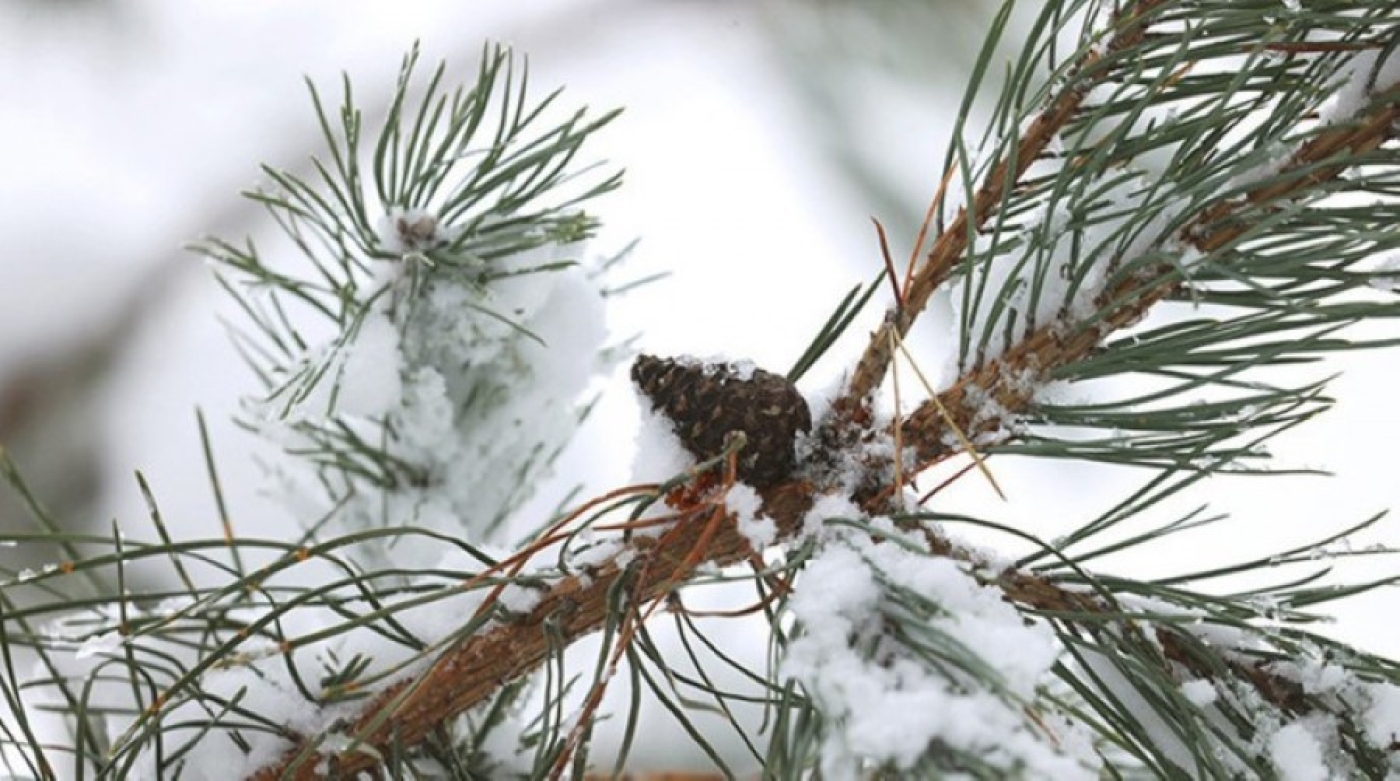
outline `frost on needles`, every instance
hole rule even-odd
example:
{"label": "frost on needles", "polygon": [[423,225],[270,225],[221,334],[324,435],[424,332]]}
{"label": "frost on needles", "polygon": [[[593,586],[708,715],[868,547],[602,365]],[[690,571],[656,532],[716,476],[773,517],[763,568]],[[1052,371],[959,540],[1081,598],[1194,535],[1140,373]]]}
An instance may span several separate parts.
{"label": "frost on needles", "polygon": [[[745,486],[741,436],[687,453],[654,436],[651,465],[670,469],[588,499],[507,551],[506,522],[576,426],[580,390],[607,360],[599,272],[581,247],[595,226],[582,205],[618,181],[571,168],[583,139],[603,122],[526,97],[522,75],[502,52],[488,51],[472,88],[443,91],[444,70],[417,79],[412,55],[371,142],[349,92],[334,113],[313,93],[329,147],[306,179],[271,168],[258,198],[285,233],[290,254],[214,240],[203,247],[250,323],[236,338],[266,384],[242,420],[282,448],[273,476],[304,527],[296,540],[171,541],[151,500],[158,543],[135,542],[116,530],[108,548],[11,580],[46,597],[20,610],[5,599],[0,650],[36,649],[39,671],[22,689],[0,675],[0,695],[60,713],[77,727],[67,752],[109,776],[312,778],[365,771],[500,779],[622,772],[653,711],[604,705],[609,685],[649,691],[723,773],[787,779],[822,778],[1385,778],[1400,773],[1400,666],[1309,631],[1329,602],[1391,582],[1337,583],[1327,569],[1342,556],[1395,553],[1347,544],[1376,517],[1264,558],[1148,579],[1115,570],[1112,555],[1223,521],[1204,512],[1160,520],[1170,501],[1218,472],[1267,471],[1265,440],[1326,410],[1325,379],[1282,383],[1271,370],[1388,339],[1351,336],[1348,325],[1400,322],[1400,301],[1375,289],[1393,282],[1400,169],[1400,22],[1390,1],[1070,0],[1036,3],[980,138],[969,126],[1011,11],[998,15],[958,116],[944,185],[906,270],[850,292],[781,383],[785,396],[877,293],[894,288],[888,311],[839,388],[784,433],[781,464]],[[1007,454],[1128,465],[1149,476],[1140,489],[1051,542],[998,519],[996,506],[958,515],[912,485],[925,467],[980,480]],[[957,326],[946,365],[954,381],[880,408],[902,342],[933,296],[947,296]],[[762,660],[729,659],[683,587],[739,581],[752,602],[740,609],[767,644]],[[182,590],[144,594],[78,588],[78,578],[150,561],[172,565]],[[45,745],[26,722],[5,736],[34,769],[44,764]],[[597,725],[623,733],[617,757],[589,756]],[[665,616],[686,647],[668,657],[650,632]],[[958,537],[968,527],[1006,545],[986,553]],[[596,655],[578,665],[571,642],[596,636]],[[1244,574],[1263,584],[1230,594],[1222,578]],[[185,570],[194,561],[225,577],[207,585]],[[734,738],[719,750],[710,724]],[[689,396],[670,406],[694,417]],[[692,425],[727,418],[718,407]]]}
{"label": "frost on needles", "polygon": [[[305,544],[327,543],[373,587],[397,628],[388,637],[333,607],[359,587],[337,579],[324,586],[327,603],[298,610],[301,630],[326,636],[289,665],[258,662],[203,677],[203,696],[255,699],[262,714],[303,734],[323,736],[323,751],[354,748],[332,725],[355,714],[359,697],[426,669],[435,650],[505,614],[529,612],[539,595],[535,588],[455,588],[510,552],[508,545],[538,530],[508,523],[540,483],[588,410],[584,390],[617,360],[603,319],[604,277],[613,260],[590,255],[586,242],[597,226],[583,204],[618,185],[619,175],[599,175],[574,163],[582,141],[612,118],[560,111],[552,94],[540,99],[528,91],[524,71],[504,49],[488,49],[472,85],[444,90],[445,65],[424,77],[416,73],[417,51],[404,61],[393,102],[373,144],[362,143],[363,116],[346,81],[343,106],[331,114],[311,87],[328,148],[313,164],[318,177],[309,180],[265,166],[266,186],[252,193],[291,240],[272,253],[215,239],[201,247],[251,323],[234,336],[267,388],[245,402],[241,423],[279,448],[283,456],[268,464],[274,491],[302,524]],[[239,752],[216,740],[191,744],[186,774],[212,767],[252,774],[296,745],[273,730],[250,738]],[[522,725],[496,714],[491,725],[510,737],[483,749],[482,767],[515,765]],[[311,707],[303,681],[320,679],[319,706]],[[170,714],[198,714],[200,697]],[[154,755],[144,751],[139,766],[153,770]]]}
{"label": "frost on needles", "polygon": [[[316,535],[337,536],[398,525],[413,526],[480,544],[501,541],[506,520],[547,473],[552,458],[571,437],[582,415],[581,397],[589,382],[607,367],[603,304],[597,279],[588,277],[583,244],[551,242],[490,261],[491,270],[500,276],[483,284],[481,270],[442,265],[425,273],[410,266],[418,260],[383,262],[385,272],[368,286],[376,291],[347,340],[317,347],[289,367],[278,367],[274,376],[291,377],[303,372],[316,378],[303,395],[293,383],[249,404],[249,424],[284,447],[289,456],[276,469],[288,502],[303,518],[316,520]],[[442,556],[441,544],[427,536],[365,544],[379,563],[393,562],[412,569],[433,568]],[[307,461],[304,454],[324,447],[330,461]],[[363,453],[333,447],[363,444]]]}
{"label": "frost on needles", "polygon": [[[321,187],[268,168],[273,188],[255,193],[306,255],[288,270],[254,251],[215,241],[206,247],[224,281],[259,327],[242,341],[269,389],[246,403],[245,424],[280,445],[287,456],[272,465],[279,491],[316,539],[411,525],[431,534],[412,537],[366,535],[361,547],[366,563],[420,569],[437,565],[444,551],[431,532],[480,544],[504,542],[505,522],[542,478],[583,417],[583,390],[612,363],[604,321],[601,264],[585,247],[595,223],[578,204],[616,184],[616,176],[584,184],[564,168],[585,136],[608,119],[584,122],[581,111],[555,127],[550,97],[537,105],[525,102],[524,83],[504,53],[488,55],[475,86],[439,96],[440,67],[421,96],[413,94],[414,57],[406,62],[391,112],[373,151],[372,188],[361,180],[360,112],[347,101],[336,128],[323,112],[331,163],[317,162]],[[324,316],[336,330],[316,342],[281,314],[295,306]]]}

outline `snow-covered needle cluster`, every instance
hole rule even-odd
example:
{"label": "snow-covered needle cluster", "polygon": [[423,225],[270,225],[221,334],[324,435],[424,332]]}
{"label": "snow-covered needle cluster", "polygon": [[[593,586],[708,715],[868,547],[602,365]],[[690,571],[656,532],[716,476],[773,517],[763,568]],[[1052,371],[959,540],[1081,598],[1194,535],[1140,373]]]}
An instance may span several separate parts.
{"label": "snow-covered needle cluster", "polygon": [[[466,88],[444,88],[446,67],[419,74],[416,50],[405,59],[391,103],[382,117],[366,119],[346,80],[342,107],[332,113],[311,89],[327,148],[312,159],[312,177],[266,167],[264,185],[247,196],[263,204],[281,233],[263,246],[209,239],[198,247],[246,318],[233,324],[235,341],[266,387],[248,396],[240,423],[273,445],[267,488],[302,526],[271,546],[282,558],[238,550],[253,541],[230,539],[232,569],[192,572],[174,555],[182,593],[175,598],[98,606],[47,625],[42,671],[33,683],[45,701],[74,703],[88,741],[63,775],[96,766],[118,775],[222,779],[250,775],[313,735],[324,751],[354,747],[333,725],[358,715],[361,698],[430,664],[434,650],[514,610],[528,613],[539,591],[484,578],[511,541],[539,530],[507,523],[545,477],[588,410],[587,386],[617,361],[603,320],[604,275],[611,262],[584,254],[597,222],[581,208],[619,183],[618,174],[591,175],[574,163],[581,143],[614,116],[567,112],[529,91],[524,70],[505,49],[487,48],[475,78]],[[135,676],[144,668],[154,690],[133,700],[130,686],[95,680],[75,696],[68,682],[94,677],[115,659],[127,659]],[[525,728],[516,724],[500,751],[477,764],[509,760]],[[362,137],[366,122],[382,123],[371,143]],[[63,574],[57,566],[24,581]],[[471,738],[484,745],[489,728]],[[90,723],[87,712],[109,714]]]}
{"label": "snow-covered needle cluster", "polygon": [[[179,771],[186,777],[316,778],[377,768],[406,777],[548,778],[628,769],[629,752],[662,712],[724,773],[775,778],[1386,778],[1400,777],[1400,666],[1307,631],[1320,605],[1388,583],[1340,584],[1327,569],[1342,556],[1394,554],[1392,549],[1348,544],[1380,516],[1265,558],[1154,580],[1111,572],[1114,554],[1224,521],[1197,511],[1162,523],[1170,499],[1220,472],[1269,471],[1264,440],[1327,409],[1323,378],[1278,373],[1362,345],[1346,327],[1400,318],[1393,290],[1400,240],[1400,16],[1393,0],[1063,0],[1032,3],[1010,68],[991,67],[1015,3],[998,16],[958,117],[944,185],[910,268],[847,296],[785,378],[736,363],[647,358],[633,367],[648,405],[636,485],[618,488],[526,529],[510,522],[577,425],[589,380],[614,360],[603,324],[601,268],[583,253],[594,223],[581,204],[618,183],[571,170],[581,142],[602,123],[531,99],[507,54],[489,51],[471,89],[443,92],[441,68],[418,85],[410,55],[374,144],[362,149],[362,117],[350,97],[331,115],[312,91],[329,148],[308,179],[270,168],[258,193],[293,253],[211,240],[202,247],[247,318],[236,339],[265,382],[241,421],[277,446],[271,481],[302,526],[291,540],[175,541],[150,500],[158,541],[82,540],[102,549],[5,582],[34,591],[28,606],[1,592],[0,650],[31,652],[39,671],[22,690],[12,669],[0,687],[21,720],[3,736],[23,775],[45,776],[53,758],[112,777]],[[992,518],[952,514],[909,490],[928,466],[982,480],[1003,453],[1107,462],[1148,471],[1144,487],[1051,543]],[[944,295],[956,325],[947,386],[905,396],[891,416],[878,403],[893,358],[933,297]],[[887,283],[895,299],[861,358],[831,399],[803,399],[796,384]],[[689,586],[742,582],[742,605],[692,612]],[[127,567],[168,561],[177,586],[138,594],[125,587]],[[75,727],[61,753],[37,737],[36,701]],[[767,640],[768,655],[734,651],[721,631],[729,619]],[[971,525],[1016,553],[972,547],[954,534]],[[599,637],[597,656],[581,663],[568,647],[585,634]],[[588,751],[607,728],[621,746],[611,758]],[[674,621],[674,643],[655,636],[663,612]],[[968,127],[994,91],[983,135]],[[630,686],[632,703],[613,707],[604,694]],[[1220,584],[1239,574],[1252,579],[1239,594]]]}
{"label": "snow-covered needle cluster", "polygon": [[[805,565],[800,586],[787,605],[800,629],[788,643],[780,672],[800,683],[829,724],[819,754],[824,778],[854,778],[873,765],[908,774],[928,765],[930,751],[944,755],[937,762],[948,767],[976,766],[1008,776],[1032,768],[1049,778],[1097,778],[1090,734],[1036,708],[1039,689],[1048,684],[1060,650],[1054,634],[1045,623],[1028,623],[1002,596],[1002,591],[978,581],[964,562],[930,554],[925,540],[909,537],[887,518],[877,518],[866,527],[835,527],[823,533],[821,548]],[[830,502],[817,508],[818,515],[859,514],[853,506],[838,514]]]}
{"label": "snow-covered needle cluster", "polygon": [[[278,442],[289,455],[278,467],[289,502],[306,519],[316,521],[316,535],[330,537],[406,524],[480,544],[500,541],[504,523],[537,484],[581,420],[583,390],[605,365],[605,330],[599,282],[586,274],[582,244],[551,241],[529,250],[460,267],[405,255],[403,260],[381,261],[385,274],[365,287],[373,291],[353,330],[342,340],[310,349],[309,355],[269,373],[284,382],[269,395],[251,402],[249,424]],[[436,567],[444,551],[438,542],[426,537],[415,539],[376,539],[365,544],[375,563],[418,569]],[[406,220],[431,221],[431,216],[388,217],[385,247],[395,247],[393,231]]]}
{"label": "snow-covered needle cluster", "polygon": [[[582,188],[563,167],[598,122],[582,123],[578,114],[561,127],[544,127],[549,101],[530,106],[513,83],[512,65],[499,53],[487,59],[475,88],[439,96],[440,68],[413,106],[412,58],[406,63],[397,98],[374,150],[373,193],[359,192],[359,112],[347,103],[338,135],[322,114],[337,171],[317,165],[325,181],[314,187],[287,173],[267,170],[278,188],[256,194],[309,256],[285,271],[256,252],[216,241],[207,248],[226,284],[260,328],[243,342],[270,389],[250,402],[246,424],[279,443],[289,456],[276,465],[287,501],[322,539],[405,524],[480,544],[500,541],[503,524],[539,482],[580,421],[582,391],[607,363],[599,265],[583,254],[593,222],[574,205],[615,185],[613,179]],[[437,541],[379,537],[363,543],[372,564],[431,569],[443,553]],[[303,335],[305,311],[283,316],[298,304],[331,321],[334,330],[320,344]]]}

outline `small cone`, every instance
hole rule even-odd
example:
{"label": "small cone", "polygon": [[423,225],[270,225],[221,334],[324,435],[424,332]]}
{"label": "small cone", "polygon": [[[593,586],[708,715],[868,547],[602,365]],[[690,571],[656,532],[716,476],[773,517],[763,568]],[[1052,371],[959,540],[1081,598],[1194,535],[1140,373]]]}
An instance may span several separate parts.
{"label": "small cone", "polygon": [[811,430],[810,412],[802,395],[783,377],[761,370],[744,371],[728,363],[704,364],[640,355],[633,364],[631,377],[644,394],[672,421],[676,434],[689,452],[701,461],[722,453],[728,433],[739,430],[747,436],[747,444],[738,454],[738,480],[756,487],[773,485],[788,477],[795,465],[794,442],[798,432]]}

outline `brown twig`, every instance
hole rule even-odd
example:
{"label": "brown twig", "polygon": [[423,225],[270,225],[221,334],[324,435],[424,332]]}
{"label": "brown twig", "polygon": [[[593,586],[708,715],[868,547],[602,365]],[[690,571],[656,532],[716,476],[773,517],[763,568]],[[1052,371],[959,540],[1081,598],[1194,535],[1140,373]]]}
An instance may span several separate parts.
{"label": "brown twig", "polygon": [[[645,558],[630,603],[619,628],[617,639],[609,659],[607,671],[592,686],[550,774],[551,781],[562,777],[577,746],[588,731],[594,714],[601,705],[607,686],[640,627],[662,603],[661,599],[649,598],[639,590],[648,580],[649,572],[659,561]],[[704,557],[715,535],[731,519],[723,499],[735,483],[738,467],[738,453],[744,444],[741,438],[738,445],[727,454],[723,481],[689,512],[688,523],[668,528],[657,544],[664,547],[672,535],[688,533],[687,526],[703,525],[700,534],[691,547],[691,553],[680,565],[669,569],[670,580],[661,584],[659,591],[664,595],[672,594]]]}
{"label": "brown twig", "polygon": [[903,309],[903,296],[900,286],[900,281],[894,267],[890,252],[887,235],[883,225],[873,216],[871,220],[876,230],[886,273],[891,285],[896,308]]}
{"label": "brown twig", "polygon": [[[419,679],[394,685],[373,699],[348,733],[381,751],[418,744],[449,719],[486,700],[500,686],[537,668],[556,647],[599,629],[609,617],[609,595],[617,585],[626,585],[635,609],[669,595],[680,583],[676,575],[701,564],[728,565],[745,560],[751,553],[748,541],[732,523],[706,523],[711,507],[681,518],[676,528],[660,540],[638,539],[632,546],[633,567],[606,562],[586,580],[571,576],[551,588],[528,616],[516,623],[497,625],[456,645]],[[903,335],[965,249],[969,219],[980,221],[1079,106],[1092,80],[1070,79],[1075,86],[1058,96],[1023,136],[1014,174],[1002,160],[974,200],[971,218],[964,209],[938,239],[905,294],[905,310],[892,312],[866,352],[834,415],[857,415],[887,369],[892,355],[890,328]],[[974,386],[988,392],[1011,413],[1025,410],[1031,390],[1005,379],[1029,367],[1051,368],[1079,359],[1098,346],[1109,332],[1135,322],[1179,284],[1166,268],[1156,279],[1127,279],[1098,296],[1105,314],[1096,327],[1067,331],[1061,326],[1040,328],[998,357],[969,372],[938,396],[943,406],[964,417],[955,422],[972,436],[978,432],[964,399]],[[1295,178],[1260,187],[1243,198],[1216,204],[1189,222],[1179,237],[1205,252],[1225,246],[1249,230],[1231,219],[1244,211],[1272,203],[1340,173],[1341,166],[1325,164],[1338,151],[1365,152],[1392,138],[1400,121],[1400,105],[1381,105],[1351,124],[1323,132],[1297,150],[1286,170],[1306,171]],[[1041,576],[1011,570],[987,579],[1017,605],[1046,611],[1121,612],[1092,595],[1062,587]],[[775,521],[780,539],[791,538],[799,529],[819,490],[807,480],[796,480],[763,489],[763,513]],[[941,442],[944,423],[931,403],[924,404],[904,423],[903,435],[918,451],[921,461],[934,463],[951,454]],[[319,778],[315,768],[325,757],[307,742],[253,777],[264,781],[284,777],[309,780]],[[1269,701],[1290,708],[1292,688],[1260,667],[1234,671],[1248,678]],[[372,754],[351,752],[336,755],[338,769],[351,774],[374,766]],[[935,553],[976,564],[976,558],[931,532],[925,532]],[[1184,640],[1162,641],[1165,657],[1190,667]],[[1127,46],[1143,34],[1142,24],[1127,24],[1109,48]],[[1145,0],[1133,6],[1138,19],[1162,0]],[[1091,53],[1079,71],[1089,69],[1098,57]]]}
{"label": "brown twig", "polygon": [[938,187],[925,212],[924,217],[916,234],[915,240],[906,267],[901,289],[906,288],[911,285],[920,252],[922,252],[925,240],[938,210],[942,204],[948,188],[956,171],[956,166],[950,165],[942,178]]}
{"label": "brown twig", "polygon": [[[997,587],[1019,605],[1053,614],[1067,613],[1113,617],[1114,633],[1120,637],[1142,637],[1142,625],[1119,618],[1125,612],[1123,608],[1100,596],[1080,590],[1063,589],[1042,576],[1010,569],[992,578],[980,578],[984,584]],[[1241,656],[1222,660],[1234,678],[1248,682],[1266,702],[1291,713],[1304,713],[1308,708],[1302,686],[1295,681],[1266,669],[1265,661],[1251,664]],[[1153,634],[1162,659],[1179,665],[1201,680],[1215,680],[1221,678],[1221,671],[1216,665],[1222,661],[1216,654],[1204,659],[1192,649],[1202,643],[1199,638],[1172,624],[1153,624]],[[952,556],[964,560],[976,560],[955,550]]]}
{"label": "brown twig", "polygon": [[[1034,389],[1027,383],[1012,380],[1030,371],[1040,372],[1070,364],[1090,354],[1111,333],[1140,320],[1150,308],[1179,289],[1181,282],[1174,267],[1164,265],[1148,276],[1130,275],[1097,296],[1098,319],[1093,326],[1068,327],[1058,322],[1042,326],[999,356],[964,374],[934,402],[924,402],[904,423],[905,441],[915,447],[920,460],[937,461],[950,450],[942,440],[947,425],[939,405],[952,414],[955,424],[970,437],[997,428],[1003,421],[990,419],[974,420],[977,411],[965,401],[973,388],[982,391],[1011,413],[1026,410]],[[1206,254],[1220,249],[1245,235],[1251,226],[1235,217],[1242,212],[1280,202],[1314,185],[1338,176],[1344,166],[1325,164],[1340,153],[1362,154],[1393,138],[1400,124],[1400,103],[1379,106],[1358,121],[1323,132],[1298,148],[1273,183],[1258,187],[1240,199],[1221,201],[1203,210],[1176,234],[1178,240]],[[1289,179],[1289,171],[1300,172]]]}
{"label": "brown twig", "polygon": [[[452,648],[422,677],[390,687],[372,700],[348,733],[387,753],[392,745],[415,746],[445,721],[484,701],[502,685],[538,667],[555,646],[554,641],[568,643],[601,627],[608,616],[609,594],[622,579],[636,578],[630,590],[646,603],[664,597],[676,584],[675,573],[691,559],[708,527],[703,521],[707,508],[693,519],[683,519],[663,545],[645,538],[635,541],[632,551],[645,566],[620,568],[615,561],[606,562],[586,580],[571,576],[553,587],[530,614],[517,623],[497,626]],[[764,513],[777,521],[781,535],[790,537],[797,530],[812,501],[813,486],[799,480],[763,491]],[[308,781],[320,778],[315,767],[325,757],[308,744],[290,751],[281,761],[258,772],[253,778],[265,781],[286,777]],[[750,553],[749,541],[731,524],[721,524],[713,530],[701,561],[721,565],[744,561]],[[339,768],[347,774],[367,769],[375,765],[371,755],[352,751],[339,755]]]}
{"label": "brown twig", "polygon": [[833,422],[848,410],[861,405],[882,382],[893,358],[891,332],[903,337],[926,306],[931,295],[947,278],[968,247],[969,236],[982,228],[1008,190],[1044,152],[1063,126],[1074,116],[1093,87],[1110,77],[1111,69],[1097,67],[1107,55],[1140,44],[1145,33],[1147,15],[1167,0],[1141,0],[1119,13],[1117,27],[1120,31],[1106,46],[1103,55],[1091,50],[1066,80],[1067,87],[1054,98],[1021,135],[1016,155],[1009,161],[1005,156],[996,162],[968,207],[961,208],[947,227],[941,231],[920,267],[904,290],[903,306],[889,310],[879,330],[873,334],[841,398],[833,404]]}

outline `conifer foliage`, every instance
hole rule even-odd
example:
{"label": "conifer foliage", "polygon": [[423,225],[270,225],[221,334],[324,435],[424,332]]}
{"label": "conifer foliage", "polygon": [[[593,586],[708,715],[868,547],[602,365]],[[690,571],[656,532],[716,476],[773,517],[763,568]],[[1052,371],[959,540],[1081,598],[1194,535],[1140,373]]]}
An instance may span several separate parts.
{"label": "conifer foliage", "polygon": [[[1237,565],[1149,580],[1113,572],[1111,554],[1226,521],[1192,514],[1153,526],[1142,518],[1219,474],[1270,470],[1264,440],[1327,410],[1326,377],[1282,381],[1332,353],[1400,341],[1356,338],[1348,326],[1394,320],[1400,251],[1400,8],[1391,0],[1062,0],[1031,3],[1029,31],[1009,63],[994,57],[1017,3],[1007,0],[971,77],[940,187],[909,263],[847,294],[785,377],[733,362],[637,357],[631,375],[662,425],[642,459],[685,463],[665,480],[614,488],[544,520],[515,517],[587,410],[583,389],[625,356],[601,326],[612,260],[596,260],[583,245],[597,226],[585,209],[621,179],[581,163],[584,141],[614,115],[563,111],[558,92],[537,99],[510,53],[488,48],[473,83],[449,90],[443,68],[423,76],[408,56],[386,121],[369,140],[348,81],[334,113],[311,91],[327,145],[308,180],[268,167],[268,188],[255,192],[286,238],[276,252],[216,238],[200,246],[247,317],[234,337],[261,378],[240,420],[283,452],[268,477],[303,525],[285,540],[186,539],[167,530],[154,496],[149,534],[128,525],[104,539],[71,536],[30,497],[37,533],[0,533],[6,544],[63,543],[67,558],[41,571],[5,572],[0,598],[0,690],[8,707],[0,737],[5,772],[21,778],[347,778],[368,770],[405,778],[551,778],[623,772],[645,731],[643,691],[725,775],[773,778],[1390,778],[1400,774],[1400,666],[1308,631],[1332,601],[1393,582],[1345,583],[1315,568],[1320,560],[1394,552],[1342,544],[1377,518],[1326,531],[1316,543]],[[958,479],[994,477],[999,454],[1135,466],[1149,477],[1140,490],[1053,542],[985,517],[948,514],[912,487],[924,469],[966,463]],[[885,404],[896,359],[919,371],[904,338],[937,295],[955,312],[954,381]],[[768,637],[767,659],[732,656],[716,623],[686,608],[691,586],[739,582],[753,593],[745,629]],[[832,397],[805,399],[796,384],[882,293],[889,306]],[[975,525],[1032,552],[1013,558],[964,543],[957,532]],[[128,589],[126,569],[162,563],[169,587]],[[1235,574],[1272,575],[1272,584],[1233,594],[1215,584]],[[672,622],[687,653],[664,654],[653,632]],[[611,756],[590,750],[604,728],[620,736]],[[634,693],[629,708],[603,698],[619,685]],[[20,472],[3,460],[7,480],[28,498]],[[569,650],[582,637],[597,638],[592,656]]]}

